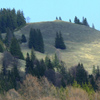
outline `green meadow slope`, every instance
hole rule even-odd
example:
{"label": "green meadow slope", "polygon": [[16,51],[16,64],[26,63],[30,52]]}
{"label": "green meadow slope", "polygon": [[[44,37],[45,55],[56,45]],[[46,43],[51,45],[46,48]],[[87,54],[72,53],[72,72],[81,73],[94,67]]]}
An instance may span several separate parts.
{"label": "green meadow slope", "polygon": [[[29,38],[29,34],[30,28],[39,29],[41,30],[43,36],[45,48],[45,54],[44,54],[37,52],[36,53],[37,57],[40,58],[44,58],[47,54],[51,56],[52,58],[52,54],[53,56],[55,52],[59,52],[60,58],[61,59],[65,62],[67,67],[70,67],[78,64],[79,62],[84,64],[85,68],[89,71],[91,71],[91,69],[93,66],[94,65],[100,65],[100,31],[98,31],[94,29],[87,27],[83,25],[79,25],[67,22],[61,21],[47,21],[49,22],[44,22],[30,23],[28,24],[24,27],[18,31],[15,32],[15,35],[19,40],[21,36],[23,33],[27,37],[27,41]],[[61,31],[67,48],[66,50],[57,50],[54,46],[55,39],[56,33],[57,31]],[[28,51],[30,54],[30,49],[28,47],[26,42],[25,44],[21,44],[21,46],[24,56],[25,56]]]}

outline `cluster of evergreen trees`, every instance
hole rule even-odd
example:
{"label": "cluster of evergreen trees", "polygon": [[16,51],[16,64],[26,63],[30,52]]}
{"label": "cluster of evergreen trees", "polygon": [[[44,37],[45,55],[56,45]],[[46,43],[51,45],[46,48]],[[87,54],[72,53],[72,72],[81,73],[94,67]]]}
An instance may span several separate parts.
{"label": "cluster of evergreen trees", "polygon": [[[16,58],[12,57],[12,55],[8,52],[4,52],[4,54],[3,52],[4,56],[2,60],[2,68],[0,72],[0,93],[4,93],[10,89],[15,88],[13,89],[18,89],[18,85],[21,80],[21,78],[19,74],[18,64],[18,60]],[[9,71],[8,69],[8,66],[11,65],[12,65],[12,69],[11,67]]]}
{"label": "cluster of evergreen trees", "polygon": [[75,25],[76,24],[84,25],[89,27],[89,25],[86,18],[83,17],[82,23],[77,17],[78,16],[75,16],[74,21]]}
{"label": "cluster of evergreen trees", "polygon": [[0,10],[0,31],[3,33],[5,33],[7,28],[10,28],[8,29],[13,30],[26,24],[26,22],[24,16],[23,11],[18,10],[16,14],[16,10],[14,9],[10,10],[12,9],[6,9],[4,8]]}
{"label": "cluster of evergreen trees", "polygon": [[57,20],[63,20],[62,19],[60,16],[59,19],[58,18],[57,16],[56,19]]}
{"label": "cluster of evergreen trees", "polygon": [[[96,91],[98,88],[96,81],[99,79],[100,75],[99,67],[98,66],[96,70],[94,66],[93,69],[93,74],[89,75],[85,69],[84,68],[83,64],[80,64],[80,63],[76,66],[72,67],[68,70],[66,70],[63,62],[59,60],[56,54],[54,56],[52,61],[49,57],[50,56],[46,56],[44,61],[43,59],[39,60],[36,57],[33,49],[32,47],[31,54],[30,56],[27,52],[26,62],[25,71],[26,76],[28,74],[30,74],[39,78],[43,76],[47,77],[47,79],[53,83],[56,86],[61,87],[59,86],[66,87],[68,85],[75,85],[75,80],[82,88],[84,85],[84,88],[90,84],[94,91]],[[7,55],[7,52],[3,59],[3,65],[2,70],[0,74],[0,93],[4,93],[4,91],[9,91],[7,90],[14,88],[16,89],[21,88],[18,85],[22,80],[21,76],[19,74],[18,65],[17,67],[18,62],[16,60],[18,59],[10,58],[9,51]],[[7,66],[9,66],[10,62],[13,66],[12,69],[9,71]],[[11,61],[11,59],[13,60],[12,61],[8,62],[9,56]]]}
{"label": "cluster of evergreen trees", "polygon": [[62,33],[61,32],[57,33],[59,32],[56,33],[55,43],[55,47],[61,49],[66,49],[66,47],[64,43],[63,36],[62,38]]}
{"label": "cluster of evergreen trees", "polygon": [[[45,76],[49,79],[48,80],[52,82],[55,86],[61,86],[65,87],[67,85],[73,85],[74,81],[76,81],[78,85],[79,84],[81,86],[83,86],[83,84],[86,84],[90,83],[94,90],[95,92],[98,88],[96,81],[100,76],[99,68],[96,70],[94,70],[95,74],[96,75],[92,74],[90,76],[84,68],[83,64],[80,64],[80,63],[76,66],[71,68],[67,71],[64,66],[64,63],[61,61],[59,61],[56,54],[55,55],[53,60],[49,60],[51,59],[47,56],[46,55],[45,60],[41,59],[43,60],[38,60],[35,55],[33,49],[32,50],[31,55],[30,57],[28,53],[27,55],[26,62],[26,69],[25,67],[26,74],[32,74],[34,76],[40,77]],[[59,76],[61,75],[62,79],[61,78],[60,83],[56,80],[59,80]],[[58,83],[55,82],[57,81]]]}
{"label": "cluster of evergreen trees", "polygon": [[33,47],[35,50],[40,52],[44,53],[44,43],[42,35],[40,30],[39,29],[35,29],[31,28],[30,30],[29,39],[28,47],[31,48]]}
{"label": "cluster of evergreen trees", "polygon": [[[0,43],[0,52],[3,52],[7,50],[8,51],[16,58],[20,59],[24,59],[23,52],[22,54],[19,42],[15,37],[12,31],[10,31],[9,27],[8,29],[4,40],[3,40],[1,35],[0,38],[1,36]],[[4,44],[5,44],[5,45],[4,46]]]}

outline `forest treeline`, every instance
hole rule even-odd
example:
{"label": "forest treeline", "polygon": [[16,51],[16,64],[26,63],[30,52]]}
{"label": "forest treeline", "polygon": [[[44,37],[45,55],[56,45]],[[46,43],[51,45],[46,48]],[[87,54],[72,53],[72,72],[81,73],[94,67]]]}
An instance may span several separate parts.
{"label": "forest treeline", "polygon": [[[84,65],[80,63],[79,64],[68,69],[66,67],[64,63],[58,58],[57,54],[55,54],[51,60],[48,55],[43,59],[39,60],[36,56],[33,47],[30,55],[27,53],[25,68],[25,72],[22,76],[21,72],[22,73],[18,66],[19,62],[18,59],[17,59],[11,55],[11,53],[7,51],[3,53],[2,65],[2,69],[0,75],[0,94],[3,94],[7,92],[12,89],[14,89],[19,92],[19,94],[28,98],[29,98],[29,94],[28,93],[31,91],[31,93],[33,94],[30,94],[33,98],[37,98],[41,95],[43,91],[49,95],[49,93],[53,92],[52,88],[55,91],[52,96],[56,97],[56,95],[60,95],[57,97],[61,100],[66,100],[67,97],[69,93],[68,92],[70,86],[76,89],[80,88],[78,89],[81,91],[83,91],[87,93],[87,96],[91,96],[95,95],[96,92],[100,90],[99,83],[100,74],[100,70],[98,66],[97,67],[93,66],[93,69],[92,74],[88,74],[88,72],[84,69]],[[43,89],[39,92],[38,92],[38,88]],[[37,94],[33,96],[31,95],[34,94],[34,93],[39,93],[37,96]],[[30,90],[35,89],[34,88],[37,89],[33,92]],[[13,67],[9,69],[9,65]],[[46,97],[46,94],[43,96]],[[31,84],[35,84],[35,86],[33,85]],[[50,87],[46,86],[49,85]],[[29,82],[33,81],[32,82],[32,83]],[[37,81],[36,82],[36,83],[33,82]],[[48,80],[48,82],[46,81],[47,80]],[[44,82],[45,82],[47,83],[43,83]],[[43,86],[44,84],[44,88]],[[91,100],[93,100],[92,98]],[[37,83],[38,82],[40,83]],[[53,85],[50,85],[51,84]],[[38,87],[39,86],[41,87]],[[45,89],[47,90],[44,90]],[[62,97],[59,97],[60,96]],[[45,79],[46,78],[46,80]]]}
{"label": "forest treeline", "polygon": [[13,7],[12,11],[11,9],[7,9],[3,8],[3,10],[1,7],[0,14],[0,29],[1,33],[5,33],[7,28],[9,28],[11,30],[15,30],[15,29],[25,25],[26,23],[25,18],[23,12],[23,11],[18,10],[17,12]]}

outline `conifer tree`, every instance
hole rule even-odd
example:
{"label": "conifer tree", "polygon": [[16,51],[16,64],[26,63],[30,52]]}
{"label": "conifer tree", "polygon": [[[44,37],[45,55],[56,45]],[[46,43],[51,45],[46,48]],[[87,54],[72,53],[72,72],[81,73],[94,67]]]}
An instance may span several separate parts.
{"label": "conifer tree", "polygon": [[56,17],[56,20],[58,20],[58,17]]}
{"label": "conifer tree", "polygon": [[22,44],[23,43],[27,42],[26,38],[24,34],[22,34],[21,39]]}
{"label": "conifer tree", "polygon": [[0,38],[1,42],[3,39],[0,31]]}
{"label": "conifer tree", "polygon": [[4,50],[4,45],[2,41],[0,39],[0,52],[3,52]]}
{"label": "conifer tree", "polygon": [[83,23],[83,25],[88,26],[89,26],[89,25],[86,18],[84,18]]}
{"label": "conifer tree", "polygon": [[17,23],[19,27],[25,25],[26,23],[24,16],[23,11],[18,10],[17,13]]}
{"label": "conifer tree", "polygon": [[37,30],[38,34],[38,45],[37,43],[38,47],[39,50],[37,50],[43,53],[44,53],[44,44],[42,34],[40,30]]}
{"label": "conifer tree", "polygon": [[33,73],[32,70],[33,72],[32,68],[33,70],[32,66],[33,68],[32,62],[30,58],[29,53],[27,53],[26,62],[25,69],[25,73],[28,74],[32,74]]}
{"label": "conifer tree", "polygon": [[6,46],[9,47],[11,43],[12,38],[14,38],[14,36],[13,31],[8,28],[7,27],[7,31],[5,32],[7,32],[5,37],[5,41],[4,41]]}
{"label": "conifer tree", "polygon": [[69,19],[69,22],[71,22],[71,19]]}
{"label": "conifer tree", "polygon": [[66,47],[64,43],[63,36],[62,38],[62,33],[60,31],[59,35],[59,39],[60,43],[59,45],[60,49],[66,49]]}
{"label": "conifer tree", "polygon": [[29,48],[32,48],[33,46],[34,50],[38,51],[42,53],[44,53],[44,44],[42,35],[40,30],[38,29],[36,30],[31,28],[30,31],[29,39],[29,43],[28,44]]}
{"label": "conifer tree", "polygon": [[94,23],[93,25],[92,23],[92,28],[95,29]]}
{"label": "conifer tree", "polygon": [[59,20],[62,20],[61,16],[60,18],[59,16]]}
{"label": "conifer tree", "polygon": [[75,15],[74,22],[76,25],[78,23],[78,19]]}
{"label": "conifer tree", "polygon": [[15,58],[24,59],[23,54],[22,54],[20,46],[17,39],[15,38],[13,38],[11,42],[10,48],[10,52]]}
{"label": "conifer tree", "polygon": [[78,84],[82,85],[82,83],[87,83],[88,81],[87,76],[88,76],[86,71],[85,70],[83,66],[84,65],[79,63],[77,67],[76,68],[76,80]]}
{"label": "conifer tree", "polygon": [[61,32],[57,33],[59,32],[56,33],[55,43],[55,47],[61,49],[66,49],[66,47],[64,43],[63,36],[62,38],[62,33]]}

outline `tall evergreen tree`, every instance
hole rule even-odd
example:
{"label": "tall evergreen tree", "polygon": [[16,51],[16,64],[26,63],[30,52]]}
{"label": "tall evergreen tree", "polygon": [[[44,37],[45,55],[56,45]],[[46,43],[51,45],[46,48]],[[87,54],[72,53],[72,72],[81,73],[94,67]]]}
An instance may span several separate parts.
{"label": "tall evergreen tree", "polygon": [[6,46],[9,47],[11,43],[12,38],[14,38],[14,36],[13,31],[8,28],[7,27],[7,31],[5,32],[7,32],[5,38],[5,40],[4,41]]}
{"label": "tall evergreen tree", "polygon": [[58,20],[58,17],[56,17],[56,20]]}
{"label": "tall evergreen tree", "polygon": [[39,50],[37,50],[43,53],[44,53],[44,44],[42,34],[40,30],[37,30],[38,34],[38,45],[37,43],[38,47]]}
{"label": "tall evergreen tree", "polygon": [[2,41],[0,39],[0,52],[3,52],[4,50],[4,45]]}
{"label": "tall evergreen tree", "polygon": [[23,11],[18,10],[17,13],[17,23],[19,27],[25,25],[26,23],[24,16]]}
{"label": "tall evergreen tree", "polygon": [[11,42],[10,48],[10,52],[15,58],[24,59],[24,57],[21,51],[21,49],[17,39],[15,38],[13,38]]}
{"label": "tall evergreen tree", "polygon": [[22,34],[21,39],[21,43],[23,43],[27,42],[26,38],[24,34]]}
{"label": "tall evergreen tree", "polygon": [[1,42],[3,39],[0,31],[0,38]]}
{"label": "tall evergreen tree", "polygon": [[27,53],[26,62],[25,69],[25,73],[28,74],[33,74],[33,64],[30,58],[29,53]]}
{"label": "tall evergreen tree", "polygon": [[44,53],[44,44],[42,35],[40,30],[38,29],[36,30],[31,28],[30,30],[29,39],[29,43],[28,44],[29,48],[32,48],[33,46],[34,50]]}
{"label": "tall evergreen tree", "polygon": [[89,26],[89,25],[86,18],[84,18],[83,23],[83,25],[88,26]]}
{"label": "tall evergreen tree", "polygon": [[93,25],[92,23],[92,28],[95,29],[94,23]]}
{"label": "tall evergreen tree", "polygon": [[60,32],[58,33],[56,33],[55,43],[55,47],[61,49],[66,49],[66,47],[64,43],[63,36],[62,38],[62,33]]}
{"label": "tall evergreen tree", "polygon": [[84,65],[79,63],[77,67],[76,68],[76,80],[78,84],[82,85],[82,83],[88,83],[88,78],[86,77],[88,77],[87,73],[84,68],[83,66]]}
{"label": "tall evergreen tree", "polygon": [[62,20],[61,16],[60,18],[59,16],[59,20]]}

